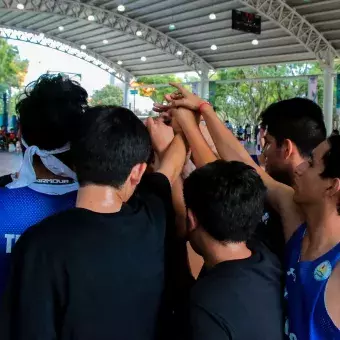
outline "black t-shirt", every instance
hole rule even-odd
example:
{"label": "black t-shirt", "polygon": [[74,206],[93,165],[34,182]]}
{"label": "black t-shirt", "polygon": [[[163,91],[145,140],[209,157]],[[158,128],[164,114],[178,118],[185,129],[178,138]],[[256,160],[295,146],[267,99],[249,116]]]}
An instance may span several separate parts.
{"label": "black t-shirt", "polygon": [[171,188],[168,179],[162,174],[156,173],[145,176],[136,194],[122,208],[120,212],[112,214],[102,214],[79,208],[75,208],[48,218],[23,234],[14,248],[9,290],[6,295],[0,330],[2,340],[48,340],[52,339],[109,340],[155,339],[159,335],[158,331],[164,306],[165,246],[166,224],[172,219]]}
{"label": "black t-shirt", "polygon": [[273,253],[277,255],[283,264],[284,258],[284,254],[285,242],[282,223],[280,215],[268,205],[266,205],[265,210],[262,217],[262,220],[257,227],[256,231],[256,235],[257,239],[261,240]]}
{"label": "black t-shirt", "polygon": [[281,272],[279,260],[261,243],[251,246],[253,254],[250,258],[241,260],[228,261],[220,263],[210,270],[205,270],[199,278],[191,293],[190,310],[190,323],[192,340],[279,340],[284,339],[282,300]]}

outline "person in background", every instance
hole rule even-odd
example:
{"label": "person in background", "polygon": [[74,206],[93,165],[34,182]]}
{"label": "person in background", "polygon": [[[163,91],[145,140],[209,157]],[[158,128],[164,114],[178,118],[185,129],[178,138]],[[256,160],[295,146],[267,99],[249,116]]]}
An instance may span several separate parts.
{"label": "person in background", "polygon": [[7,130],[5,126],[2,126],[0,130],[0,150],[3,149],[1,150],[6,150],[7,148]]}
{"label": "person in background", "polygon": [[0,181],[5,187],[0,188],[0,300],[2,295],[8,274],[10,254],[15,243],[23,232],[30,226],[39,222],[48,216],[74,206],[78,187],[76,175],[73,170],[73,160],[69,151],[70,147],[69,143],[74,134],[74,129],[87,105],[87,93],[78,83],[64,78],[60,75],[43,75],[27,86],[23,95],[17,104],[16,110],[20,117],[21,142],[24,154],[22,166],[18,174],[4,176]]}
{"label": "person in background", "polygon": [[225,121],[225,125],[232,133],[233,131],[233,127],[229,120],[227,120]]}
{"label": "person in background", "polygon": [[[164,339],[171,329],[167,321],[172,312],[168,299],[167,288],[171,281],[167,274],[166,257],[169,250],[166,246],[167,226],[175,227],[171,198],[171,186],[179,176],[185,160],[186,148],[181,134],[170,135],[171,145],[167,146],[169,129],[162,121],[149,118],[146,127],[133,112],[125,108],[100,106],[89,109],[79,121],[75,141],[70,145],[80,187],[78,193],[76,206],[46,219],[25,232],[14,247],[11,274],[0,321],[1,339],[35,340],[70,339],[94,340],[130,339],[149,340],[157,338]],[[143,176],[151,157],[152,145],[160,161],[157,172]]]}
{"label": "person in background", "polygon": [[[339,311],[340,293],[338,288],[340,283],[340,228],[340,211],[339,207],[340,197],[340,136],[332,136],[318,145],[307,160],[302,162],[295,168],[293,188],[277,181],[255,164],[248,153],[224,126],[210,106],[201,99],[197,98],[180,86],[176,85],[183,98],[173,100],[171,105],[178,108],[182,107],[195,111],[200,108],[200,113],[204,116],[209,131],[214,141],[221,158],[228,161],[241,161],[253,167],[261,177],[267,189],[267,196],[271,205],[281,215],[286,243],[285,269],[286,287],[284,296],[288,309],[288,315],[285,326],[285,332],[289,339],[302,339],[315,340],[340,338],[340,315]],[[286,140],[288,151],[293,148]],[[206,149],[205,154],[211,155]]]}
{"label": "person in background", "polygon": [[247,143],[251,143],[251,132],[252,130],[250,125],[248,123],[245,130],[246,137],[246,139],[245,137]]}
{"label": "person in background", "polygon": [[239,140],[242,141],[244,138],[244,130],[242,126],[239,126],[237,130],[237,135]]}

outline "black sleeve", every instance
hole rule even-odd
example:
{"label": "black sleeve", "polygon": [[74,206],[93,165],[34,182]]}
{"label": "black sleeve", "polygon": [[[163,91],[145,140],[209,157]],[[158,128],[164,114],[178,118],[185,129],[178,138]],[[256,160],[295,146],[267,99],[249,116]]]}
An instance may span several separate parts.
{"label": "black sleeve", "polygon": [[150,173],[143,176],[142,180],[137,189],[138,193],[142,195],[145,194],[153,194],[157,196],[164,202],[172,204],[171,187],[170,183],[167,177],[161,173],[156,172],[154,173]]}
{"label": "black sleeve", "polygon": [[12,178],[11,174],[7,174],[9,175],[0,176],[0,187],[5,187],[5,186],[13,181]]}
{"label": "black sleeve", "polygon": [[8,287],[4,297],[4,301],[0,317],[1,340],[54,340],[58,338],[56,330],[56,325],[59,321],[56,312],[55,303],[58,299],[56,292],[57,286],[52,274],[53,266],[49,263],[47,255],[30,236],[29,230],[26,235],[24,234],[18,241],[13,250],[12,256],[11,271],[8,283]]}
{"label": "black sleeve", "polygon": [[196,305],[192,305],[190,309],[190,336],[191,340],[232,340],[232,336],[229,329],[224,323],[219,322],[218,317],[212,315],[203,308]]}

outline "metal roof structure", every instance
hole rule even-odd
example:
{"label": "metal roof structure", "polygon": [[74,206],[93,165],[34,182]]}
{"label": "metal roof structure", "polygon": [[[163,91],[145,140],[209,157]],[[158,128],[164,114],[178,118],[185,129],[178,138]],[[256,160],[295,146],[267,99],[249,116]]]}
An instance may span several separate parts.
{"label": "metal roof structure", "polygon": [[[335,59],[340,57],[340,0],[153,0],[85,0],[81,1],[63,0],[0,0],[0,36],[5,36],[5,28],[40,34],[41,39],[29,39],[25,36],[7,34],[7,37],[36,43],[58,49],[66,44],[71,48],[61,50],[72,55],[83,53],[83,59],[103,68],[104,63],[110,73],[115,73],[120,79],[128,81],[135,76],[195,71],[200,74],[219,68],[304,61],[320,61],[324,66],[332,67]],[[262,32],[259,36],[232,30],[231,25],[232,8],[260,14],[262,18]],[[125,11],[118,11],[118,5],[124,5]],[[251,44],[254,39],[259,41],[258,45]],[[212,45],[216,45],[216,49],[211,49]],[[52,39],[58,43],[51,44]]]}

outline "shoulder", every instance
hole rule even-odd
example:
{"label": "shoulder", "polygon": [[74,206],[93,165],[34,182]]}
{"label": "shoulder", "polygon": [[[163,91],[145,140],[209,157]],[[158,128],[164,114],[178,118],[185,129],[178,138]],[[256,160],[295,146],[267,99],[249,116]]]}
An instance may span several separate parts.
{"label": "shoulder", "polygon": [[[40,222],[30,227],[22,234],[17,243],[20,247],[24,248],[35,247],[39,245],[39,247],[48,249],[52,245],[62,241],[66,233],[70,235],[69,230],[82,223],[80,222],[83,220],[81,219],[82,215],[78,209],[70,209],[65,211],[64,211],[48,217],[44,219]],[[73,223],[76,221],[78,223]]]}

